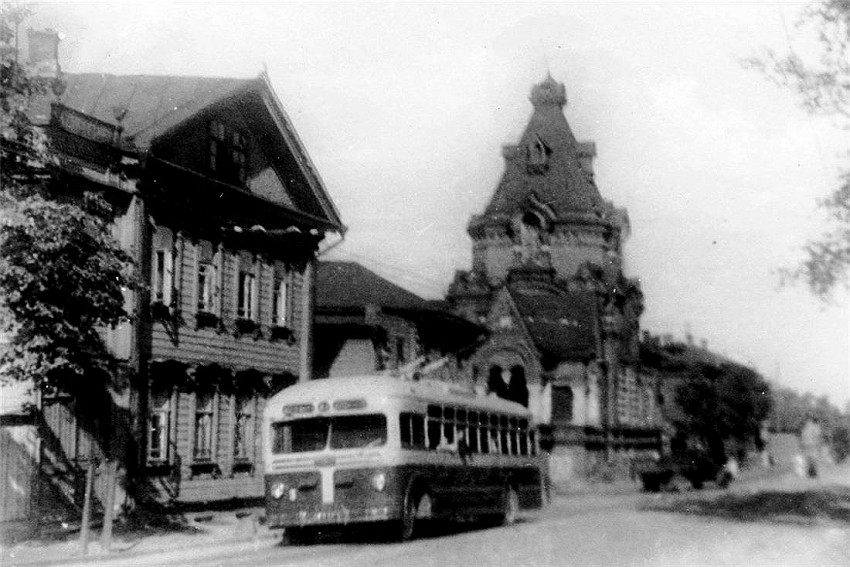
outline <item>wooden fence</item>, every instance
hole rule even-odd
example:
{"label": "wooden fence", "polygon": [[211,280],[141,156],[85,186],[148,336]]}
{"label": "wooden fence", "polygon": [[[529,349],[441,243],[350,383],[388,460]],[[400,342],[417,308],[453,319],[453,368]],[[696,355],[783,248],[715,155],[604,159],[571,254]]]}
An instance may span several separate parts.
{"label": "wooden fence", "polygon": [[37,460],[37,453],[33,455],[33,449],[25,438],[32,434],[32,426],[0,427],[0,478],[2,482],[0,486],[0,522],[4,522],[26,520],[32,516],[33,503],[37,501],[39,466]]}

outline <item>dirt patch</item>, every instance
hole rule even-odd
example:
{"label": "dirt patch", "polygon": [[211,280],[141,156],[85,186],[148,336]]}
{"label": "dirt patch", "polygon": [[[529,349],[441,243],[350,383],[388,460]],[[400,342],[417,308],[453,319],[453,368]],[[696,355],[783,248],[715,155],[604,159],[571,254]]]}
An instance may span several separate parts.
{"label": "dirt patch", "polygon": [[787,523],[801,525],[816,525],[825,521],[842,523],[850,525],[850,487],[842,486],[823,486],[804,490],[788,491],[766,490],[754,493],[727,493],[720,495],[667,499],[644,503],[638,507],[642,511],[659,511],[693,515],[710,516],[737,521]]}

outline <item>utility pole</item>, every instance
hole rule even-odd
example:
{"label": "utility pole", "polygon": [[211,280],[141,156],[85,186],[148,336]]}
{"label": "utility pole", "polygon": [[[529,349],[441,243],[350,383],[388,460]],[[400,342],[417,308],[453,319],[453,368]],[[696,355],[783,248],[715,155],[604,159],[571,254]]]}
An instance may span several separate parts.
{"label": "utility pole", "polygon": [[312,256],[305,265],[302,287],[302,311],[300,341],[300,357],[299,382],[305,382],[312,379],[313,361],[313,322],[315,298],[315,275],[317,259]]}
{"label": "utility pole", "polygon": [[93,497],[93,488],[96,463],[94,457],[90,454],[87,473],[81,522],[80,541],[80,551],[83,556],[87,555],[91,516],[91,512]]}
{"label": "utility pole", "polygon": [[111,549],[112,536],[114,516],[114,505],[117,474],[117,462],[114,458],[105,462],[105,488],[106,492],[105,496],[103,525],[101,536],[101,550],[105,553],[109,553]]}

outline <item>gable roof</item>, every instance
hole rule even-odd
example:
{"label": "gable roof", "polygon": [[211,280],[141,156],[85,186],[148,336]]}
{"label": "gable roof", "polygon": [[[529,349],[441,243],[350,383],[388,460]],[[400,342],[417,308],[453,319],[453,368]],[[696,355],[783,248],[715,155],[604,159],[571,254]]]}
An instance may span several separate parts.
{"label": "gable roof", "polygon": [[590,292],[555,292],[548,289],[520,288],[508,286],[507,290],[519,314],[523,325],[534,344],[542,354],[558,360],[582,360],[595,357],[597,353],[596,334],[596,305],[594,295]]}
{"label": "gable roof", "polygon": [[[125,109],[126,113],[122,121],[125,139],[133,140],[138,148],[146,148],[156,136],[193,115],[201,109],[232,94],[241,88],[247,88],[258,79],[248,79],[155,75],[117,75],[95,73],[63,74],[62,78],[67,88],[60,99],[62,104],[108,123],[116,123],[115,111]],[[38,122],[45,121],[49,116],[50,99],[42,98],[33,109]]]}
{"label": "gable roof", "polygon": [[[385,279],[357,263],[341,261],[323,261],[318,264],[316,275],[316,314],[317,324],[334,324],[341,321],[337,316],[341,314],[356,314],[354,318],[362,324],[367,318],[367,306],[377,307],[383,312],[406,319],[416,326],[421,344],[437,348],[444,352],[459,352],[476,344],[487,332],[485,328],[450,312],[440,301],[428,301]],[[345,322],[349,323],[353,321],[350,317]]]}
{"label": "gable roof", "polygon": [[[149,149],[156,139],[211,105],[231,98],[247,104],[258,99],[268,112],[269,122],[276,129],[281,141],[289,147],[315,201],[290,208],[325,217],[336,230],[345,231],[339,214],[318,172],[265,73],[251,79],[209,77],[140,75],[118,75],[91,73],[63,74],[66,88],[61,98],[62,105],[108,124],[117,124],[118,113],[122,113],[122,140],[142,150]],[[39,97],[32,103],[30,111],[36,123],[46,123],[50,115],[51,100],[47,97]]]}
{"label": "gable roof", "polygon": [[429,309],[428,301],[381,277],[358,263],[342,261],[323,261],[318,264],[316,275],[316,308],[361,308],[367,305],[398,309]]}
{"label": "gable roof", "polygon": [[[534,111],[517,145],[505,148],[506,165],[504,173],[485,211],[485,215],[512,215],[523,208],[531,198],[551,208],[559,218],[569,213],[595,214],[604,211],[604,203],[598,190],[588,174],[582,169],[579,159],[579,145],[564,115],[562,108],[566,101],[564,85],[548,78],[532,89],[531,99],[534,106]],[[548,154],[547,169],[541,173],[531,173],[527,170],[526,153],[528,148],[540,142],[545,146]]]}

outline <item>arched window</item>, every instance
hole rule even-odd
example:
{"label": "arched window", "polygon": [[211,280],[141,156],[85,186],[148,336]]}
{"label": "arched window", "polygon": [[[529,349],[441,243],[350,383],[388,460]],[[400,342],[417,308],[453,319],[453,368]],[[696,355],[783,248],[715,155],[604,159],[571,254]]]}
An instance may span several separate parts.
{"label": "arched window", "polygon": [[502,368],[498,365],[490,366],[488,378],[487,387],[489,393],[494,393],[500,397],[505,397],[506,391],[506,386],[502,377]]}
{"label": "arched window", "polygon": [[510,382],[508,386],[508,399],[515,401],[527,407],[529,394],[527,384],[524,367],[520,365],[514,365],[510,371]]}
{"label": "arched window", "polygon": [[568,422],[572,422],[574,413],[573,410],[574,396],[571,386],[557,386],[552,388],[552,417],[553,421]]}

